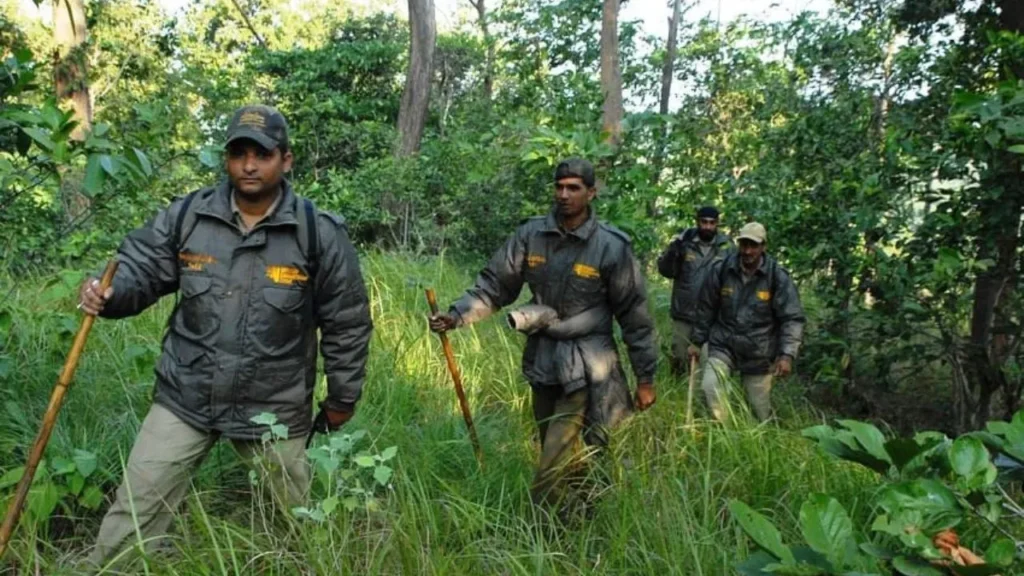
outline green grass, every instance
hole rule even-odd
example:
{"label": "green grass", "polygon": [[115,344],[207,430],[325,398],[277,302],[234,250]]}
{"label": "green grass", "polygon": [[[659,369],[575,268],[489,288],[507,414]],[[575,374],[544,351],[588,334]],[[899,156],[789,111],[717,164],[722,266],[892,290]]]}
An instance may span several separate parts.
{"label": "green grass", "polygon": [[[692,429],[684,426],[687,383],[669,378],[666,361],[659,372],[657,405],[617,428],[605,467],[615,484],[599,498],[592,517],[563,528],[532,507],[527,493],[537,449],[528,387],[518,372],[524,337],[509,331],[497,317],[451,335],[484,451],[485,468],[477,468],[437,339],[427,330],[423,287],[434,286],[443,304],[455,298],[472,282],[472,272],[441,260],[371,254],[362,260],[376,325],[363,398],[346,430],[367,429],[370,450],[398,446],[392,489],[381,490],[381,511],[340,512],[327,524],[277,522],[261,499],[249,497],[246,468],[226,443],[220,443],[195,477],[194,487],[174,531],[177,550],[168,560],[141,560],[122,571],[157,574],[674,574],[697,575],[731,574],[751,544],[725,510],[729,499],[738,498],[769,515],[794,540],[798,506],[811,491],[829,491],[860,519],[867,515],[861,503],[873,485],[871,475],[817,452],[797,431],[814,420],[797,392],[782,385],[775,393],[782,423],[758,426],[748,421],[728,427],[706,422],[702,396],[695,398],[698,422]],[[153,366],[170,301],[166,300],[136,319],[97,322],[46,454],[66,457],[81,448],[98,454],[98,482],[111,491],[120,478],[120,465],[149,406]],[[0,396],[6,411],[0,433],[0,467],[4,471],[22,465],[77,323],[73,292],[60,282],[44,289],[41,282],[21,280],[5,306],[11,313],[6,346],[0,359]],[[58,574],[92,544],[105,503],[97,513],[73,507],[73,519],[53,518],[48,525],[23,519],[6,561],[16,573]],[[651,286],[663,349],[670,339],[665,286]]]}

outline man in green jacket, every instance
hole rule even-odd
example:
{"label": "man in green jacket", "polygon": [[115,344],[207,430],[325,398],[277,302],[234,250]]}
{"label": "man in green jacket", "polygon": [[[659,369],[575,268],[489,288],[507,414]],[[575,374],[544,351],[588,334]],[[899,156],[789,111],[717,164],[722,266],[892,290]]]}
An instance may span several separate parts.
{"label": "man in green jacket", "polygon": [[[101,295],[96,279],[87,280],[80,289],[80,310],[110,319],[137,315],[165,295],[180,290],[181,297],[170,318],[156,370],[154,402],[135,441],[115,501],[103,520],[91,561],[100,564],[134,538],[149,539],[167,533],[174,511],[188,491],[190,477],[220,437],[228,438],[246,459],[262,453],[272,462],[266,472],[276,502],[294,506],[303,500],[310,478],[303,443],[313,424],[319,431],[335,430],[351,418],[362,389],[372,323],[357,255],[341,218],[315,209],[312,203],[295,195],[284,175],[292,165],[285,118],[268,106],[246,106],[235,112],[225,141],[227,181],[176,200],[124,240],[118,251],[119,267],[111,288]],[[317,358],[317,328],[329,391],[315,422],[311,424]],[[288,430],[287,438],[273,443],[265,453],[260,439],[267,426],[255,424],[252,417],[271,412]]]}
{"label": "man in green jacket", "polygon": [[714,206],[706,206],[699,209],[696,215],[697,226],[683,231],[675,237],[658,259],[657,264],[659,273],[672,281],[672,296],[670,313],[673,320],[673,333],[671,363],[672,372],[677,376],[687,372],[686,361],[697,310],[699,291],[713,263],[723,259],[734,246],[730,238],[718,231],[719,213]]}
{"label": "man in green jacket", "polygon": [[440,332],[475,323],[516,301],[525,283],[532,291],[531,306],[543,309],[554,319],[530,330],[521,367],[532,388],[533,410],[541,441],[541,455],[530,493],[535,503],[553,504],[558,498],[560,481],[574,460],[580,432],[587,444],[600,447],[608,442],[608,431],[632,411],[633,405],[613,336],[613,319],[618,320],[637,382],[635,406],[643,411],[655,402],[654,377],[657,359],[655,327],[648,308],[644,279],[627,234],[599,220],[590,205],[596,194],[594,168],[589,162],[574,157],[560,163],[555,170],[554,208],[548,215],[527,219],[495,254],[469,290],[447,312],[430,318],[430,329]]}
{"label": "man in green jacket", "polygon": [[708,344],[708,361],[703,373],[702,384],[712,414],[720,421],[726,420],[729,412],[727,398],[729,375],[737,370],[742,376],[742,382],[757,419],[764,421],[771,416],[770,392],[773,376],[784,377],[790,374],[802,340],[805,318],[799,294],[787,271],[765,252],[766,230],[761,224],[751,221],[740,230],[738,251],[715,263],[702,286],[690,354],[692,358],[700,355],[700,345]]}

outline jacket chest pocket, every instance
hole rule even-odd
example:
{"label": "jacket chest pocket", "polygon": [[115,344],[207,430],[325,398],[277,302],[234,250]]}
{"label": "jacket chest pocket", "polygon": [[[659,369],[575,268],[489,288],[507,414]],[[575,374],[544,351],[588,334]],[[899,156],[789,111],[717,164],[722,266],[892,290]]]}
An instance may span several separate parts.
{"label": "jacket chest pocket", "polygon": [[604,283],[596,269],[586,266],[577,264],[572,268],[566,287],[565,298],[568,305],[578,304],[585,308],[595,304],[603,299],[603,293]]}
{"label": "jacket chest pocket", "polygon": [[307,290],[300,288],[269,287],[262,288],[262,294],[255,298],[251,325],[253,340],[259,351],[266,356],[277,357],[295,353],[305,342],[304,324],[307,295]]}
{"label": "jacket chest pocket", "polygon": [[219,327],[220,321],[213,302],[212,286],[213,282],[211,277],[197,274],[183,274],[180,278],[181,299],[179,303],[178,319],[179,331],[188,338],[197,341],[204,340],[215,334]]}

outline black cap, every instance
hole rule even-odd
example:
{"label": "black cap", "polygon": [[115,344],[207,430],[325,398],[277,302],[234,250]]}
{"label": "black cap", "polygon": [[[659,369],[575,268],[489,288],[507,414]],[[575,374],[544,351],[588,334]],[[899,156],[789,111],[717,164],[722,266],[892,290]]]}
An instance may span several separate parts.
{"label": "black cap", "polygon": [[287,146],[288,141],[287,128],[287,123],[283,115],[273,107],[262,105],[249,105],[238,109],[234,114],[227,131],[225,146],[239,139],[251,139],[267,150],[272,150],[283,144]]}
{"label": "black cap", "polygon": [[700,208],[697,212],[697,218],[710,218],[717,219],[719,216],[719,211],[715,207],[711,206],[705,206]]}
{"label": "black cap", "polygon": [[595,183],[595,173],[593,165],[588,161],[584,159],[576,157],[572,157],[561,161],[556,168],[554,178],[555,182],[567,178],[580,178],[587,187],[593,187]]}

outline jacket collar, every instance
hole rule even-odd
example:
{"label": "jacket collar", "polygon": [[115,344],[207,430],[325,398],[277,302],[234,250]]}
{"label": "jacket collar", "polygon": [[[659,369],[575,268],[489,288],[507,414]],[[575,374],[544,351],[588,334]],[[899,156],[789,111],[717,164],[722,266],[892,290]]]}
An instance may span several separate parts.
{"label": "jacket collar", "polygon": [[[232,188],[229,179],[225,178],[213,189],[212,193],[198,198],[196,202],[196,213],[215,217],[226,222],[233,222],[233,213],[231,200]],[[296,210],[297,199],[288,180],[283,178],[281,185],[282,189],[280,197],[275,208],[258,225],[297,225]]]}
{"label": "jacket collar", "polygon": [[598,222],[595,211],[592,206],[588,208],[588,216],[584,223],[574,230],[570,231],[563,231],[559,226],[556,213],[557,207],[552,207],[545,219],[545,232],[568,236],[573,236],[581,240],[586,241],[593,235],[597,228]]}

